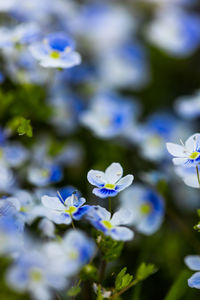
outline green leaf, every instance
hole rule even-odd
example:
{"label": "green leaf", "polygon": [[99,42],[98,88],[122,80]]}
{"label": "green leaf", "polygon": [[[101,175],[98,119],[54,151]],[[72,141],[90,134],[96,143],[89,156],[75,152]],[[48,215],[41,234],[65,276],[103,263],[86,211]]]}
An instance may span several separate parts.
{"label": "green leaf", "polygon": [[191,271],[185,270],[183,270],[179,275],[177,279],[173,284],[167,294],[164,300],[177,300],[182,299],[182,298],[185,294],[187,289],[189,289],[188,285],[187,284],[187,280],[191,275]]}
{"label": "green leaf", "polygon": [[8,127],[13,131],[17,131],[19,135],[25,135],[29,137],[32,137],[33,135],[32,128],[30,120],[25,119],[24,117],[18,116],[16,117],[14,117],[10,122],[9,120]]}
{"label": "green leaf", "polygon": [[139,267],[136,273],[136,280],[140,281],[145,279],[151,275],[156,272],[156,267],[152,264],[147,264],[143,262]]}
{"label": "green leaf", "polygon": [[197,213],[200,218],[200,209],[197,209]]}
{"label": "green leaf", "polygon": [[99,285],[98,288],[97,295],[97,299],[95,300],[103,300],[103,297],[101,289],[101,285]]}
{"label": "green leaf", "polygon": [[88,264],[84,266],[81,271],[80,275],[82,280],[90,280],[97,281],[98,277],[98,272],[97,268],[93,265],[92,264]]}
{"label": "green leaf", "polygon": [[124,243],[120,241],[116,241],[111,238],[107,236],[104,236],[101,232],[97,232],[96,240],[99,248],[100,248],[101,251],[105,260],[110,261],[117,260],[120,255],[124,245]]}
{"label": "green leaf", "polygon": [[80,286],[75,286],[71,288],[67,291],[67,295],[70,297],[73,297],[78,295],[81,291],[81,290]]}
{"label": "green leaf", "polygon": [[127,269],[125,266],[119,273],[116,278],[115,283],[115,289],[119,291],[120,290],[128,286],[131,282],[133,278],[133,276],[127,273],[126,275],[126,271]]}

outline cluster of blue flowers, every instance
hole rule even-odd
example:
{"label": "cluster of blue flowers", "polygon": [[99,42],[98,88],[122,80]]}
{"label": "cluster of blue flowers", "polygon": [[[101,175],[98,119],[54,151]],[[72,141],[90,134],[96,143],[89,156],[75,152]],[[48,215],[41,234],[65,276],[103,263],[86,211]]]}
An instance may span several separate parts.
{"label": "cluster of blue flowers", "polygon": [[[176,206],[192,210],[198,207],[200,180],[200,133],[192,134],[198,130],[198,119],[200,115],[200,90],[196,90],[193,94],[177,96],[173,94],[174,105],[172,111],[159,108],[148,116],[140,98],[153,81],[155,76],[151,60],[151,48],[176,62],[189,59],[200,48],[200,15],[194,11],[195,0],[139,0],[127,5],[106,1],[86,3],[70,0],[7,0],[0,3],[0,88],[0,103],[2,100],[2,116],[8,107],[10,120],[4,121],[0,125],[0,256],[9,258],[10,263],[4,277],[8,286],[20,293],[28,292],[33,299],[40,300],[54,299],[55,295],[69,289],[79,277],[84,267],[92,262],[98,255],[98,242],[103,237],[115,243],[131,241],[137,235],[149,236],[158,231],[163,222],[165,214],[164,192],[159,189],[159,184],[164,182],[175,188],[177,193]],[[102,146],[102,156],[99,150],[96,154],[98,162],[90,161],[89,166],[84,166],[86,156],[90,156],[84,144],[90,144],[88,136],[101,145],[112,143],[136,152],[126,157],[125,169],[130,171],[129,162],[136,156],[143,162],[153,166],[150,172],[140,170],[133,185],[134,176],[130,174],[123,176],[122,162],[114,152],[112,161]],[[33,118],[33,140],[28,144],[15,135],[15,128],[20,134],[20,125],[16,121],[26,103],[28,108],[23,117]],[[93,188],[86,201],[77,187],[72,186],[79,171],[82,175],[82,185],[87,187],[86,178]],[[44,91],[43,100],[37,104],[38,94],[33,92],[30,109],[27,102],[21,104],[21,95],[17,89],[23,89],[21,94],[31,93],[29,87]],[[194,271],[200,271],[200,257],[195,255],[185,257],[185,264]],[[101,158],[105,156],[109,165],[105,171],[92,169],[85,175],[82,169],[102,166]],[[200,272],[196,272],[188,281],[190,287],[200,288]],[[94,281],[93,290],[98,294],[99,279]],[[11,88],[15,99],[7,92],[7,85]],[[114,291],[110,290],[107,297],[104,292],[105,299],[111,297]],[[191,196],[187,186],[195,188]],[[146,17],[143,7],[147,8],[150,14]],[[85,234],[84,228],[96,234]],[[169,160],[173,156],[174,170]],[[82,142],[82,134],[87,138]],[[180,144],[176,142],[181,137]],[[118,196],[118,201],[112,198]],[[83,193],[87,196],[86,188]]]}

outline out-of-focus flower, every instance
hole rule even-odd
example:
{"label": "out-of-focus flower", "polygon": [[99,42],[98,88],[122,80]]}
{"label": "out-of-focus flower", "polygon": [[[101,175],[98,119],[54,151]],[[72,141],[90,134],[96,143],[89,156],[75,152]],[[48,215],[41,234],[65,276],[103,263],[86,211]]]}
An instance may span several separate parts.
{"label": "out-of-focus flower", "polygon": [[45,250],[49,258],[55,259],[55,262],[58,269],[60,268],[64,270],[67,276],[72,276],[76,274],[80,269],[83,265],[88,263],[94,254],[95,250],[95,245],[93,241],[89,238],[82,232],[78,230],[69,230],[64,236],[60,242],[51,242],[45,246]]}
{"label": "out-of-focus flower", "polygon": [[75,51],[75,46],[74,41],[63,33],[53,33],[49,35],[44,39],[44,40],[38,43],[30,45],[30,50],[33,56],[34,57],[39,61],[40,65],[44,67],[59,68],[70,68],[81,63],[81,58],[79,53]]}
{"label": "out-of-focus flower", "polygon": [[200,19],[198,15],[187,13],[183,10],[177,7],[172,6],[168,6],[158,11],[155,19],[148,27],[147,32],[147,36],[150,41],[170,54],[177,57],[186,57],[192,54],[196,50],[200,43],[200,31],[199,33]]}
{"label": "out-of-focus flower", "polygon": [[39,226],[39,228],[42,232],[44,236],[46,236],[50,238],[55,238],[55,227],[54,223],[50,220],[46,218],[43,218],[39,223],[38,228]]}
{"label": "out-of-focus flower", "polygon": [[66,287],[67,282],[63,268],[57,268],[55,259],[49,259],[48,254],[41,249],[37,250],[27,251],[21,255],[9,270],[7,274],[7,281],[9,285],[13,287],[16,291],[23,292],[29,291],[34,299],[41,300],[50,300],[53,296],[51,292],[52,289],[62,289]]}
{"label": "out-of-focus flower", "polygon": [[186,256],[184,260],[186,265],[192,270],[195,271],[199,271],[195,273],[188,279],[188,283],[189,287],[194,288],[200,289],[200,256],[198,255],[188,255],[190,256]]}
{"label": "out-of-focus flower", "polygon": [[132,212],[132,218],[130,222],[131,225],[134,225],[137,230],[138,231],[147,235],[151,235],[158,230],[162,222],[164,214],[164,203],[162,197],[153,190],[145,187],[141,185],[136,185],[133,187],[131,187],[125,191],[120,195],[120,199],[122,208],[125,208]]}
{"label": "out-of-focus flower", "polygon": [[70,196],[66,198],[61,197],[63,196],[59,192],[57,197],[42,196],[42,204],[48,209],[47,214],[46,216],[51,220],[57,224],[70,224],[72,221],[72,219],[76,220],[80,220],[88,211],[91,207],[88,205],[82,205],[87,201],[83,198],[78,198],[74,193]]}
{"label": "out-of-focus flower", "polygon": [[167,149],[171,155],[176,156],[172,160],[175,165],[182,165],[188,167],[195,166],[199,164],[200,160],[200,134],[194,134],[186,140],[185,145],[184,144],[180,145],[172,143],[166,143]]}
{"label": "out-of-focus flower", "polygon": [[91,102],[89,109],[81,114],[81,121],[84,125],[88,127],[98,136],[102,138],[108,139],[120,135],[125,134],[133,125],[134,120],[134,116],[137,115],[138,109],[137,104],[133,102],[122,99],[113,93],[103,93],[97,95]]}
{"label": "out-of-focus flower", "polygon": [[38,38],[40,33],[39,28],[35,23],[25,23],[17,26],[13,29],[4,28],[0,28],[0,33],[1,37],[0,44],[0,48],[4,49],[5,52],[7,48],[11,48],[15,46],[29,44],[34,41]]}
{"label": "out-of-focus flower", "polygon": [[132,184],[134,177],[133,175],[127,175],[124,177],[122,177],[123,173],[123,169],[119,163],[112,163],[104,172],[96,170],[90,170],[87,175],[87,177],[88,181],[93,185],[98,187],[93,189],[93,193],[97,196],[101,198],[113,197],[117,195],[118,193],[126,188]]}
{"label": "out-of-focus flower", "polygon": [[122,46],[107,53],[103,53],[103,55],[99,60],[100,80],[102,85],[107,88],[123,88],[136,89],[136,90],[141,88],[148,83],[150,75],[149,72],[149,68],[147,59],[146,54],[144,50],[141,46],[137,44],[133,44],[129,43]]}
{"label": "out-of-focus flower", "polygon": [[196,165],[192,166],[191,165],[188,169],[187,165],[186,167],[182,166],[179,166],[176,168],[175,169],[176,174],[181,177],[185,184],[188,186],[195,188],[200,188],[200,186],[197,174]]}
{"label": "out-of-focus flower", "polygon": [[199,117],[200,115],[200,90],[197,90],[194,95],[188,96],[182,96],[177,99],[176,100],[175,104],[175,108],[178,113],[178,114],[187,119],[194,119]]}
{"label": "out-of-focus flower", "polygon": [[134,233],[133,235],[133,231],[126,227],[120,225],[126,225],[130,223],[131,219],[131,214],[130,210],[122,209],[113,214],[112,219],[111,217],[111,213],[109,212],[104,208],[100,206],[93,206],[89,212],[88,217],[92,225],[98,230],[102,231],[106,236],[110,236],[112,239],[120,241],[127,241],[133,239]]}
{"label": "out-of-focus flower", "polygon": [[0,191],[5,191],[3,192],[9,191],[12,186],[13,188],[13,185],[15,181],[14,175],[10,168],[9,168],[3,164],[1,162],[0,164]]}
{"label": "out-of-focus flower", "polygon": [[61,168],[57,165],[49,163],[45,164],[43,165],[45,166],[30,166],[28,170],[28,180],[33,184],[37,186],[45,186],[49,184],[59,182],[62,178],[62,172]]}

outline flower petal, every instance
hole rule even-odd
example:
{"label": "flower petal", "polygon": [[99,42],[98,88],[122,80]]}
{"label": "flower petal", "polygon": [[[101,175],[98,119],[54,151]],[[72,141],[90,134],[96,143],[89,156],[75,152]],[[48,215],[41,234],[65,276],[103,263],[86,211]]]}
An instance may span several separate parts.
{"label": "flower petal", "polygon": [[127,241],[133,239],[134,235],[133,231],[128,228],[124,227],[119,227],[121,226],[117,227],[116,227],[110,231],[110,235],[114,240],[123,241]]}
{"label": "flower petal", "polygon": [[97,196],[101,198],[105,198],[112,197],[116,196],[118,193],[118,192],[119,191],[110,189],[102,188],[96,188],[91,192]]}
{"label": "flower petal", "polygon": [[107,221],[110,220],[111,216],[111,213],[104,208],[98,205],[96,206],[91,206],[89,211],[88,214],[88,218],[90,219],[107,220]]}
{"label": "flower petal", "polygon": [[105,185],[106,181],[104,172],[95,170],[90,170],[87,175],[87,178],[90,183],[95,186],[99,187],[103,187]]}
{"label": "flower petal", "polygon": [[188,164],[189,160],[188,158],[173,158],[172,160],[175,165],[184,165]]}
{"label": "flower petal", "polygon": [[118,163],[113,163],[106,169],[105,174],[105,176],[108,183],[113,184],[114,184],[121,178],[123,174],[123,170],[120,164]]}
{"label": "flower petal", "polygon": [[194,288],[200,289],[200,272],[197,272],[191,276],[188,280],[188,283],[189,287]]}
{"label": "flower petal", "polygon": [[52,221],[57,224],[67,224],[67,225],[71,223],[71,218],[69,214],[65,213],[61,213],[57,211],[53,211],[46,215],[47,219],[48,218]]}
{"label": "flower petal", "polygon": [[184,260],[185,263],[191,270],[198,271],[200,270],[200,256],[198,255],[188,255],[190,256],[186,256]]}
{"label": "flower petal", "polygon": [[196,133],[197,134],[194,134],[186,140],[185,144],[187,149],[188,150],[192,152],[193,152],[199,149],[200,147],[200,134]]}
{"label": "flower petal", "polygon": [[79,208],[78,209],[73,215],[73,219],[78,220],[79,220],[89,211],[90,207],[89,205],[84,205],[86,206],[83,206]]}
{"label": "flower petal", "polygon": [[166,145],[168,152],[172,155],[176,157],[187,157],[187,153],[184,151],[186,151],[184,147],[181,145],[180,145],[173,143],[166,143]]}
{"label": "flower petal", "polygon": [[132,220],[132,214],[130,210],[123,208],[121,208],[121,209],[114,213],[112,218],[111,221],[112,225],[116,226],[121,225],[129,224]]}
{"label": "flower petal", "polygon": [[61,202],[58,197],[51,197],[46,195],[44,196],[43,196],[41,200],[42,200],[42,204],[46,207],[50,209],[56,210],[60,210],[61,211],[65,208],[63,204]]}
{"label": "flower petal", "polygon": [[116,189],[118,192],[123,190],[132,184],[134,177],[133,175],[127,175],[121,179],[117,182]]}

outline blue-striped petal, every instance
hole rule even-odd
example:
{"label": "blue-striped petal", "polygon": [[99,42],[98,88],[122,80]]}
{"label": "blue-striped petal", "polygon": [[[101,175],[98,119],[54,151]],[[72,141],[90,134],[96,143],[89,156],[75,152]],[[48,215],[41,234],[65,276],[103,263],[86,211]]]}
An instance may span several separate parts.
{"label": "blue-striped petal", "polygon": [[200,289],[200,272],[198,272],[194,273],[188,280],[188,283],[189,287],[194,288]]}
{"label": "blue-striped petal", "polygon": [[90,207],[89,205],[84,205],[86,206],[83,206],[77,209],[77,210],[73,215],[73,219],[78,220],[79,220],[89,211]]}
{"label": "blue-striped petal", "polygon": [[101,198],[105,198],[112,197],[116,196],[118,193],[118,191],[112,189],[100,188],[102,189],[96,188],[91,192],[97,196]]}

